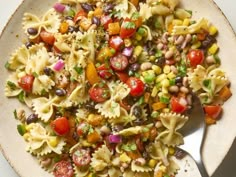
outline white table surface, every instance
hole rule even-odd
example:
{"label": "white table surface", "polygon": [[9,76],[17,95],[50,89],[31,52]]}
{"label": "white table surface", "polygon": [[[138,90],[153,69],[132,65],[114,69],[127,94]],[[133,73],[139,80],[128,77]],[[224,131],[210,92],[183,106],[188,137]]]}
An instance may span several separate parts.
{"label": "white table surface", "polygon": [[[236,163],[236,140],[223,162],[212,177],[236,177],[236,168],[234,167]],[[0,0],[0,33],[7,22],[10,16],[15,10],[19,4],[20,4],[21,0],[8,0],[7,2],[3,0]],[[235,32],[236,30],[236,1],[234,0],[214,0],[222,10],[230,22],[234,30]],[[1,152],[0,153],[0,177],[19,177],[14,171],[5,159]]]}

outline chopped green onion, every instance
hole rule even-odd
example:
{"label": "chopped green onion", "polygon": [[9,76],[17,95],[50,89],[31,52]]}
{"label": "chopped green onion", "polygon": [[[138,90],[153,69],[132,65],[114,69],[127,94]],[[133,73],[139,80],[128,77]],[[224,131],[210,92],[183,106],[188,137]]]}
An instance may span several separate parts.
{"label": "chopped green onion", "polygon": [[16,119],[18,119],[16,108],[13,112],[15,120]]}
{"label": "chopped green onion", "polygon": [[17,98],[18,98],[18,99],[20,102],[25,103],[24,97],[25,99],[24,91],[21,91]]}
{"label": "chopped green onion", "polygon": [[160,102],[167,104],[170,102],[170,99],[162,96],[160,98]]}
{"label": "chopped green onion", "polygon": [[22,136],[26,133],[26,128],[24,124],[19,124],[18,126],[17,124],[17,129],[19,134]]}
{"label": "chopped green onion", "polygon": [[7,85],[9,86],[11,90],[15,90],[16,88],[16,84],[10,81],[7,81]]}
{"label": "chopped green onion", "polygon": [[75,66],[73,69],[80,75],[83,73],[83,68],[81,67]]}

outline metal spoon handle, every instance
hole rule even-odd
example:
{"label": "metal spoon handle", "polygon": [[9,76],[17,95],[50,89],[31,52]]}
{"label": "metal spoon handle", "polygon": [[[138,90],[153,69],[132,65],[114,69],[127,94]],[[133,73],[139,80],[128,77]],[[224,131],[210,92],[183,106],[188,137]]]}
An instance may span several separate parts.
{"label": "metal spoon handle", "polygon": [[199,160],[195,160],[198,168],[202,177],[209,177],[209,176],[204,165],[202,160],[200,158]]}

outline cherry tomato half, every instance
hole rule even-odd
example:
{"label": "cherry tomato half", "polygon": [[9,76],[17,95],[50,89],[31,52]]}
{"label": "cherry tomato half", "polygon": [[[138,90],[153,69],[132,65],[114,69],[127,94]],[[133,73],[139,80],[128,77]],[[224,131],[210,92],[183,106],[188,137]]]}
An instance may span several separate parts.
{"label": "cherry tomato half", "polygon": [[72,156],[73,162],[74,162],[76,166],[81,167],[87,166],[90,162],[91,160],[90,151],[86,149],[77,148],[73,153]]}
{"label": "cherry tomato half", "polygon": [[117,72],[115,73],[120,80],[125,83],[126,83],[127,79],[128,81],[129,75],[125,72]]}
{"label": "cherry tomato half", "polygon": [[106,64],[103,64],[98,67],[97,68],[98,75],[103,79],[109,79],[113,74],[113,72],[111,68]]}
{"label": "cherry tomato half", "polygon": [[110,61],[111,66],[114,70],[118,71],[122,71],[126,69],[128,65],[129,64],[128,59],[127,57],[120,53],[118,53],[118,54],[111,58]]}
{"label": "cherry tomato half", "polygon": [[78,11],[76,15],[75,15],[73,20],[74,22],[75,23],[83,18],[83,17],[87,17],[87,13],[83,10],[79,10],[81,11]]}
{"label": "cherry tomato half", "polygon": [[204,110],[207,115],[214,119],[217,119],[218,118],[222,111],[222,107],[219,105],[206,105],[205,107],[204,105]]}
{"label": "cherry tomato half", "polygon": [[50,45],[53,45],[55,41],[55,38],[53,33],[49,33],[49,32],[43,30],[43,31],[40,32],[40,36],[43,42],[44,42]]}
{"label": "cherry tomato half", "polygon": [[34,77],[33,75],[26,75],[22,77],[21,77],[18,83],[18,84],[23,90],[27,92],[31,92],[32,90],[33,85]]}
{"label": "cherry tomato half", "polygon": [[81,123],[77,126],[77,127],[76,131],[79,136],[82,136],[87,134],[89,130],[89,125],[87,123],[83,122]]}
{"label": "cherry tomato half", "polygon": [[[187,104],[183,104],[180,100],[179,98],[176,97],[172,97],[170,102],[172,111],[178,113],[182,113],[187,109],[187,105],[186,107]],[[185,99],[183,98],[182,98],[181,99]]]}
{"label": "cherry tomato half", "polygon": [[138,78],[134,77],[130,77],[126,82],[126,83],[131,90],[130,91],[130,95],[134,97],[137,97],[143,95],[145,88],[145,86],[143,82]]}
{"label": "cherry tomato half", "polygon": [[132,36],[133,36],[136,31],[136,26],[135,22],[128,18],[126,18],[122,23],[120,31],[120,37],[123,38],[128,38]]}
{"label": "cherry tomato half", "polygon": [[60,117],[58,118],[57,118],[51,122],[51,126],[52,128],[55,132],[57,134],[62,136],[67,134],[70,130],[70,127],[68,119],[65,117]]}
{"label": "cherry tomato half", "polygon": [[193,49],[189,51],[187,57],[189,59],[190,63],[191,66],[194,67],[195,67],[203,62],[204,58],[204,54],[202,50],[197,49]]}
{"label": "cherry tomato half", "polygon": [[70,162],[65,160],[63,160],[58,162],[54,165],[53,170],[54,177],[73,177],[74,174],[73,169],[73,168]]}
{"label": "cherry tomato half", "polygon": [[108,25],[113,22],[112,17],[111,19],[110,15],[103,15],[100,20],[101,20],[101,25],[103,25],[104,29],[108,29]]}
{"label": "cherry tomato half", "polygon": [[104,102],[105,101],[110,98],[110,91],[108,87],[105,83],[96,83],[98,84],[94,84],[93,87],[90,88],[89,91],[90,98],[94,101],[98,103]]}
{"label": "cherry tomato half", "polygon": [[117,51],[118,51],[123,47],[124,43],[123,39],[119,36],[112,36],[109,40],[109,46],[116,50]]}

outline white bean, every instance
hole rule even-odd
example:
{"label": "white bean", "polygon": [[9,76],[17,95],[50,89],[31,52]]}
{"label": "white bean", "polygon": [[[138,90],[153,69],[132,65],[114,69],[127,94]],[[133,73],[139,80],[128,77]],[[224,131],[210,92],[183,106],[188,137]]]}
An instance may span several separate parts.
{"label": "white bean", "polygon": [[206,58],[206,62],[209,64],[214,64],[215,62],[215,60],[213,56],[211,55]]}
{"label": "white bean", "polygon": [[173,65],[170,66],[171,71],[175,74],[179,73],[178,72],[177,68]]}
{"label": "white bean", "polygon": [[183,77],[183,81],[182,82],[183,86],[187,87],[188,85],[188,78],[187,77]]}

